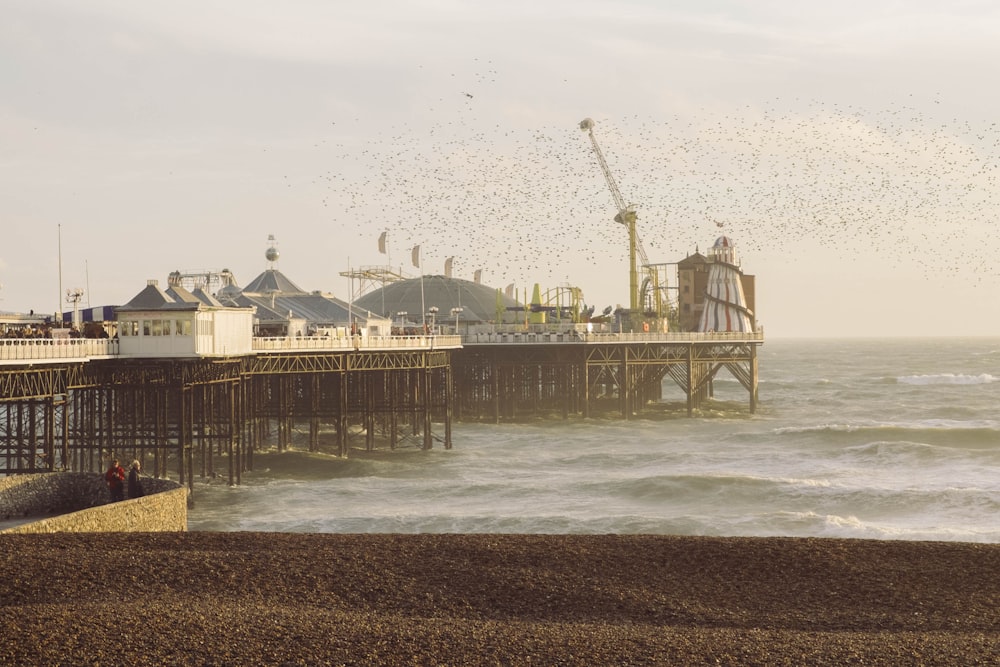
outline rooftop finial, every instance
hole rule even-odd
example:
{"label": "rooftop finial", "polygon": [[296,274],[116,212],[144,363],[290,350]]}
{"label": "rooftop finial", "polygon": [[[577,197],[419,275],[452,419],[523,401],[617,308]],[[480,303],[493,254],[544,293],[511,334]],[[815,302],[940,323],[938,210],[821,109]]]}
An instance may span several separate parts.
{"label": "rooftop finial", "polygon": [[269,246],[265,253],[265,256],[270,265],[269,268],[273,268],[273,264],[277,261],[280,255],[276,247],[276,242],[273,233],[268,235]]}

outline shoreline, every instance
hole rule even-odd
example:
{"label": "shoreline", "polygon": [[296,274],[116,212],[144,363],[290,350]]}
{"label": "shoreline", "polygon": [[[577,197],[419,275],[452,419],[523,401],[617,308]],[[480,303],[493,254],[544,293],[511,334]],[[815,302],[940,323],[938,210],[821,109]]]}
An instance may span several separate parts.
{"label": "shoreline", "polygon": [[729,538],[635,535],[184,533],[3,535],[0,540],[0,663],[203,664],[686,664],[998,664],[1000,642],[1000,544],[883,541],[824,538]]}

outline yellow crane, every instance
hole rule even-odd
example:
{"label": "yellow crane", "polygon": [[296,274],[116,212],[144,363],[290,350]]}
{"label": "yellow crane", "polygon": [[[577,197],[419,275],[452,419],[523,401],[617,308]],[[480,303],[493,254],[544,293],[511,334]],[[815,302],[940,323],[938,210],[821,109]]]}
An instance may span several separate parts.
{"label": "yellow crane", "polygon": [[[660,288],[656,271],[652,269],[636,230],[637,213],[634,205],[626,203],[613,176],[597,141],[593,129],[596,123],[590,118],[586,118],[578,124],[580,129],[587,132],[596,156],[611,192],[618,211],[613,220],[624,225],[628,231],[630,272],[629,276],[630,302],[630,319],[637,325],[644,310],[653,310],[655,317],[660,317]],[[645,297],[652,293],[655,304],[645,304]],[[647,275],[641,285],[639,281],[640,266]]]}

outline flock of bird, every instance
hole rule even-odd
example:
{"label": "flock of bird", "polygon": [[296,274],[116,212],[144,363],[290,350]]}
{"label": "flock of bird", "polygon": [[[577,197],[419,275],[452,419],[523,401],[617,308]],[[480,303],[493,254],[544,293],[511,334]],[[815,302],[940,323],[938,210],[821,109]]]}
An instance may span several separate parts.
{"label": "flock of bird", "polygon": [[[626,201],[637,205],[638,231],[651,262],[673,263],[724,233],[733,239],[749,272],[764,272],[753,260],[794,257],[820,245],[847,263],[869,256],[889,265],[917,267],[928,279],[942,272],[965,274],[972,283],[1000,275],[996,262],[1000,129],[996,122],[943,121],[906,104],[879,111],[815,101],[795,104],[774,101],[721,114],[704,111],[695,118],[596,118],[595,135]],[[622,302],[627,299],[628,240],[624,227],[613,222],[615,206],[587,135],[578,128],[579,118],[566,117],[565,125],[529,128],[503,125],[475,114],[473,95],[456,89],[456,113],[427,126],[407,125],[360,144],[331,146],[330,169],[314,180],[336,233],[372,244],[385,230],[395,264],[408,263],[410,247],[421,244],[426,274],[454,255],[457,276],[469,278],[479,268],[487,285],[572,284],[620,279]]]}

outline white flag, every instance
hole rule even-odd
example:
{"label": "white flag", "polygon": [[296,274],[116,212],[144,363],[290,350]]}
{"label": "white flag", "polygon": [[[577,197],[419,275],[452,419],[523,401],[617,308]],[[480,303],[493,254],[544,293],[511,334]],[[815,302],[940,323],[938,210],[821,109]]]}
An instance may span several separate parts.
{"label": "white flag", "polygon": [[386,254],[386,242],[387,232],[383,231],[380,236],[378,240],[378,249],[381,254]]}
{"label": "white flag", "polygon": [[445,275],[448,279],[452,277],[452,266],[454,257],[450,257],[445,260],[444,269]]}
{"label": "white flag", "polygon": [[414,267],[420,268],[420,246],[414,246],[411,252],[411,259]]}
{"label": "white flag", "polygon": [[477,269],[474,273],[474,281],[477,285],[481,283],[481,277],[482,271],[481,269]]}

